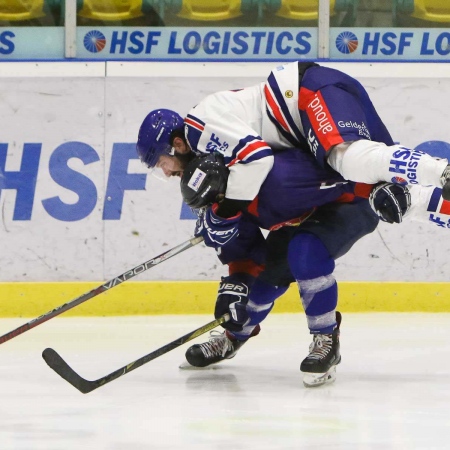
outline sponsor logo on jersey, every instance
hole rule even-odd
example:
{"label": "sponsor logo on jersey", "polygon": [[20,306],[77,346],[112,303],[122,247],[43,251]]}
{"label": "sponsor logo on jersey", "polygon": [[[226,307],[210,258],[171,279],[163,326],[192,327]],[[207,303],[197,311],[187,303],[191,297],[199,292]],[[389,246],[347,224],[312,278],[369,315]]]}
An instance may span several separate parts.
{"label": "sponsor logo on jersey", "polygon": [[417,177],[417,169],[420,159],[427,153],[417,150],[413,150],[403,147],[399,147],[399,149],[393,153],[393,158],[390,162],[389,171],[401,175],[405,175],[407,180],[409,184],[418,184]]}
{"label": "sponsor logo on jersey", "polygon": [[344,141],[338,130],[326,103],[320,91],[314,92],[302,87],[299,93],[299,108],[305,111],[311,124],[314,134],[308,133],[308,137],[310,147],[312,143],[311,138],[315,135],[319,144],[327,151],[334,145],[336,145]]}
{"label": "sponsor logo on jersey", "polygon": [[399,176],[395,176],[391,178],[391,182],[397,184],[403,185],[407,185],[408,184],[407,180]]}
{"label": "sponsor logo on jersey", "polygon": [[368,129],[364,122],[360,124],[356,122],[352,121],[338,121],[337,125],[338,125],[339,128],[350,128],[357,129],[359,135],[364,137],[369,140],[371,140],[371,137]]}
{"label": "sponsor logo on jersey", "polygon": [[218,152],[225,153],[229,146],[229,144],[225,141],[221,141],[221,138],[214,133],[212,133],[208,142],[206,145],[206,150],[210,151],[208,152],[213,152],[217,151]]}
{"label": "sponsor logo on jersey", "polygon": [[450,220],[445,219],[447,218],[441,218],[441,216],[433,214],[430,214],[429,217],[429,221],[439,227],[444,228],[450,228]]}
{"label": "sponsor logo on jersey", "polygon": [[326,105],[324,105],[323,99],[321,95],[316,93],[311,101],[309,102],[308,107],[313,114],[314,122],[317,127],[317,131],[324,135],[330,132],[334,131],[334,127],[330,119],[330,115]]}
{"label": "sponsor logo on jersey", "polygon": [[187,184],[190,188],[196,192],[198,191],[202,183],[206,177],[206,173],[197,168],[194,172]]}
{"label": "sponsor logo on jersey", "polygon": [[316,156],[317,152],[317,149],[319,144],[311,128],[308,133],[308,143],[311,150],[314,155]]}

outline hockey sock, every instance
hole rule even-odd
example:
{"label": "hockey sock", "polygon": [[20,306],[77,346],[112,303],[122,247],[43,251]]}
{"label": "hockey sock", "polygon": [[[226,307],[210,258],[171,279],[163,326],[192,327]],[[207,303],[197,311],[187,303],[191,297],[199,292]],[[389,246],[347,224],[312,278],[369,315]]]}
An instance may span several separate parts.
{"label": "hockey sock", "polygon": [[250,319],[241,332],[233,332],[233,335],[239,340],[244,340],[249,338],[255,327],[265,319],[273,307],[275,300],[285,293],[289,286],[272,286],[258,279],[257,278],[251,289],[247,306],[247,310]]}
{"label": "hockey sock", "polygon": [[336,325],[335,311],[337,304],[337,284],[333,274],[335,263],[328,251],[318,237],[314,235],[306,233],[299,233],[294,237],[289,245],[288,259],[292,273],[296,279],[299,288],[301,300],[306,314],[308,326],[310,330],[311,334],[331,334]]}

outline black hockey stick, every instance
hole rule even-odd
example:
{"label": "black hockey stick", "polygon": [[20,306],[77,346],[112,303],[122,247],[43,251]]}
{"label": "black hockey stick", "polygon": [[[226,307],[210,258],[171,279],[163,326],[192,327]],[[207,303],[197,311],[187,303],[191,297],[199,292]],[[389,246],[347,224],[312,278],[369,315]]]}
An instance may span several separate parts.
{"label": "black hockey stick", "polygon": [[0,337],[0,344],[1,344],[45,322],[54,317],[73,308],[90,299],[130,279],[151,268],[176,255],[194,246],[203,241],[203,237],[196,237],[188,240],[154,258],[147,261],[141,264],[96,288],[80,296],[75,299],[56,308],[1,336]]}
{"label": "black hockey stick", "polygon": [[223,323],[229,321],[229,315],[225,314],[219,318],[206,324],[166,345],[105,376],[93,381],[86,380],[76,373],[62,358],[53,348],[47,348],[43,351],[42,356],[48,366],[82,393],[86,394],[128,373],[195,338],[209,331]]}

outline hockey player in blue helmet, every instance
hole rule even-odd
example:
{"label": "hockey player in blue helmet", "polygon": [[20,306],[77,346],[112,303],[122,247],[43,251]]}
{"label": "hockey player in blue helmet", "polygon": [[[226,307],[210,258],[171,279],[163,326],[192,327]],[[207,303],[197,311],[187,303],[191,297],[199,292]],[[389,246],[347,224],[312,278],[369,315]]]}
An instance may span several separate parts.
{"label": "hockey player in blue helmet", "polygon": [[140,127],[136,149],[142,163],[146,165],[149,169],[160,169],[166,177],[175,176],[181,176],[184,167],[194,155],[187,147],[184,152],[174,151],[174,145],[179,147],[180,140],[184,144],[184,122],[181,116],[175,111],[161,108],[151,111],[145,118]]}
{"label": "hockey player in blue helmet", "polygon": [[176,158],[163,158],[155,164],[167,175],[181,175],[182,170],[181,157],[193,151],[196,155],[214,152],[222,154],[230,175],[224,199],[215,210],[209,207],[204,217],[212,226],[203,230],[205,240],[228,229],[234,237],[233,229],[238,226],[239,214],[253,201],[274,163],[274,153],[282,149],[308,149],[322,167],[331,167],[346,180],[368,184],[383,182],[413,185],[443,187],[443,198],[450,200],[450,166],[448,158],[435,158],[424,152],[404,147],[395,143],[378,114],[364,87],[355,79],[337,70],[307,62],[297,61],[275,67],[264,82],[238,90],[217,92],[206,97],[188,112],[184,120],[184,133],[173,139],[172,144]]}

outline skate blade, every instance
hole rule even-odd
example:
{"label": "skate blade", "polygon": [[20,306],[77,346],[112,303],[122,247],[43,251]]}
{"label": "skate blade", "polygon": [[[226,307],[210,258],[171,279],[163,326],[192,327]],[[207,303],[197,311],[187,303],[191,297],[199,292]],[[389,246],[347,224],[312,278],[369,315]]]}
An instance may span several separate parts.
{"label": "skate blade", "polygon": [[184,361],[179,365],[179,369],[184,370],[198,371],[198,370],[202,371],[207,370],[215,370],[219,368],[217,365],[217,362],[216,364],[212,364],[208,366],[202,367],[193,366],[186,361]]}
{"label": "skate blade", "polygon": [[309,388],[312,387],[318,387],[327,384],[333,383],[336,379],[336,366],[333,366],[328,372],[324,373],[308,373],[302,372],[304,373],[303,382],[304,386]]}

